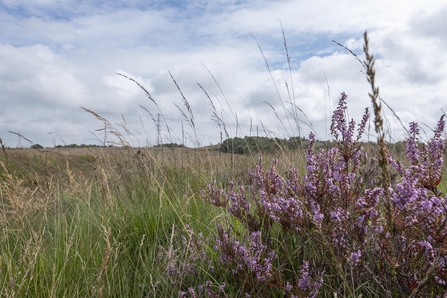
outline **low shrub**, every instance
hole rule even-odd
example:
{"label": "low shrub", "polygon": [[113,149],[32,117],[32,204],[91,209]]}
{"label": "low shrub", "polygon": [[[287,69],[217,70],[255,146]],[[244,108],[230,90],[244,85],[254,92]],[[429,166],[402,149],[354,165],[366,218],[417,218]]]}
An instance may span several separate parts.
{"label": "low shrub", "polygon": [[391,297],[411,296],[426,297],[441,296],[446,291],[447,273],[447,216],[446,201],[438,187],[442,174],[444,142],[441,137],[444,130],[445,122],[442,117],[435,129],[433,138],[426,144],[419,143],[419,129],[416,123],[410,124],[410,135],[405,142],[408,167],[388,156],[390,184],[385,186],[380,170],[380,165],[364,150],[360,141],[370,116],[367,109],[359,125],[346,118],[346,95],[342,94],[332,118],[331,132],[335,139],[336,146],[329,149],[314,150],[315,135],[310,135],[311,144],[307,150],[306,175],[299,177],[297,169],[293,167],[283,176],[276,168],[277,160],[268,168],[264,167],[261,156],[257,167],[249,171],[252,185],[241,185],[231,182],[229,191],[219,189],[214,181],[202,193],[203,199],[210,204],[225,209],[231,216],[226,224],[216,223],[217,235],[212,241],[214,249],[207,257],[196,258],[192,261],[207,259],[220,272],[216,276],[223,280],[210,280],[208,284],[221,285],[204,291],[205,284],[195,289],[184,284],[185,289],[178,294],[183,297],[218,297],[228,295],[255,297],[278,296],[301,297],[331,296],[335,293],[342,296]]}

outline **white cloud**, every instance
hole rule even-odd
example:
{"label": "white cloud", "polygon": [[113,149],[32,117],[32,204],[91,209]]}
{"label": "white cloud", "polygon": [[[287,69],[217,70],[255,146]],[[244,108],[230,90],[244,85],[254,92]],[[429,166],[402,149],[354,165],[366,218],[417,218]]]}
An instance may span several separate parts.
{"label": "white cloud", "polygon": [[[218,141],[219,130],[211,119],[211,107],[208,99],[197,83],[206,90],[234,136],[236,117],[243,134],[248,134],[262,123],[281,136],[281,124],[265,101],[272,105],[285,125],[289,126],[280,98],[287,109],[291,109],[289,93],[293,85],[296,105],[304,112],[322,138],[326,137],[331,108],[335,108],[340,92],[348,93],[350,116],[360,119],[364,107],[370,106],[368,98],[369,87],[362,72],[362,65],[347,51],[330,41],[335,39],[354,51],[362,61],[363,31],[369,30],[371,52],[376,56],[377,80],[382,96],[404,122],[418,121],[433,125],[446,107],[447,85],[445,14],[447,6],[443,1],[431,1],[429,5],[421,1],[391,1],[379,0],[374,2],[340,1],[184,1],[167,5],[164,1],[36,1],[0,1],[0,40],[0,87],[3,93],[0,114],[0,137],[14,145],[17,137],[6,134],[8,130],[27,132],[27,127],[33,126],[28,137],[49,146],[48,131],[68,132],[66,137],[85,135],[84,140],[90,137],[88,131],[102,126],[93,117],[80,110],[78,106],[85,106],[108,118],[114,123],[120,122],[122,113],[132,128],[153,137],[142,137],[154,142],[155,124],[140,106],[144,106],[155,116],[159,111],[136,84],[114,73],[119,72],[135,79],[149,91],[165,116],[169,126],[176,129],[176,137],[181,141],[181,120],[186,130],[186,120],[174,104],[186,111],[180,95],[168,72],[173,75],[191,107],[203,142]],[[293,84],[288,70],[279,19],[284,27],[291,61]],[[256,43],[251,34],[257,39],[270,66],[277,91]],[[397,121],[391,120],[397,136],[403,137]],[[147,122],[143,129],[139,117]],[[206,67],[217,80],[217,86]],[[305,135],[310,130],[302,125]],[[300,112],[300,120],[307,121]]]}

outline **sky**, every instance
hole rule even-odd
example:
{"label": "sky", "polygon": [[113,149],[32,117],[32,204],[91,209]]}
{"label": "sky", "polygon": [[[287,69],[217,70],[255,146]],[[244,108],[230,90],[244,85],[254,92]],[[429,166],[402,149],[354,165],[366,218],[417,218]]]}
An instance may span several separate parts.
{"label": "sky", "polygon": [[[383,105],[389,142],[404,140],[407,134],[403,127],[414,121],[419,123],[427,137],[447,106],[447,1],[382,0],[370,1],[338,0],[238,0],[193,1],[162,0],[0,0],[0,137],[6,147],[28,147],[34,143],[47,147],[74,144],[126,144],[137,147],[156,145],[160,143],[177,143],[192,147],[216,144],[229,137],[260,136],[287,138],[298,136],[306,137],[313,131],[320,140],[330,139],[331,115],[343,91],[348,95],[348,117],[360,122],[364,109],[373,107],[367,94],[370,90],[363,70],[363,32],[368,31],[371,52],[376,58],[376,83],[380,89],[380,96],[392,110]],[[363,139],[375,141],[376,137],[372,126]],[[357,58],[333,40],[347,47]]]}

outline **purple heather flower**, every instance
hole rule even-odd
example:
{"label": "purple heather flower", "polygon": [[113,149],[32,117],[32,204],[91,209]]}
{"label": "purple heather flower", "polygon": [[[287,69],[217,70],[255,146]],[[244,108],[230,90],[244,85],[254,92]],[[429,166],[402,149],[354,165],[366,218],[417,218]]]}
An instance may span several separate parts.
{"label": "purple heather flower", "polygon": [[177,274],[178,272],[174,265],[175,264],[169,264],[168,267],[168,274],[169,276],[173,276]]}
{"label": "purple heather flower", "polygon": [[425,251],[425,255],[428,260],[430,260],[434,259],[434,250],[432,246],[429,242],[425,241],[419,241],[418,243]]}
{"label": "purple heather flower", "polygon": [[423,211],[428,213],[431,212],[433,206],[433,202],[430,200],[424,199],[420,202],[420,206]]}
{"label": "purple heather flower", "polygon": [[223,283],[219,286],[219,292],[223,293],[226,287],[226,285],[227,284]]}
{"label": "purple heather flower", "polygon": [[196,295],[195,290],[191,287],[189,287],[188,290],[189,294],[193,297],[197,296]]}
{"label": "purple heather flower", "polygon": [[211,273],[214,273],[215,269],[215,268],[211,261],[210,262],[208,267]]}
{"label": "purple heather flower", "polygon": [[337,222],[343,221],[347,219],[345,218],[348,218],[350,214],[350,212],[342,209],[343,208],[337,207],[335,210],[330,212],[331,220]]}
{"label": "purple heather flower", "polygon": [[315,211],[314,215],[313,216],[314,222],[318,225],[316,226],[321,227],[321,224],[324,217],[324,214],[320,213],[319,211]]}
{"label": "purple heather flower", "polygon": [[218,232],[219,236],[216,240],[220,253],[219,262],[228,266],[236,266],[231,270],[234,274],[241,270],[245,267],[255,274],[257,279],[260,281],[264,281],[271,277],[273,268],[271,262],[276,256],[275,251],[270,251],[266,257],[262,257],[266,251],[267,247],[261,243],[261,232],[257,231],[250,234],[248,246],[246,246],[235,239],[228,236],[228,232],[224,231],[220,225],[218,225]]}
{"label": "purple heather flower", "polygon": [[309,263],[306,261],[304,261],[303,264],[300,269],[301,277],[298,281],[298,286],[301,290],[305,291],[309,291],[308,297],[315,297],[318,293],[318,291],[321,286],[323,282],[323,278],[321,273],[319,277],[315,282],[312,282],[312,278],[309,271]]}
{"label": "purple heather flower", "polygon": [[361,215],[357,217],[356,222],[356,226],[361,227],[359,228],[363,227],[363,223],[365,219],[366,216],[365,215]]}
{"label": "purple heather flower", "polygon": [[370,116],[368,108],[365,108],[365,111],[363,115],[361,123],[359,125],[357,140],[358,141],[359,141],[361,137],[364,132],[368,121]]}
{"label": "purple heather flower", "polygon": [[394,160],[391,156],[388,156],[388,162],[391,166],[393,168],[402,176],[403,176],[404,168],[401,162],[399,161]]}
{"label": "purple heather flower", "polygon": [[351,255],[350,259],[351,263],[353,266],[357,265],[359,261],[362,254],[360,250],[355,251],[357,252],[352,252]]}
{"label": "purple heather flower", "polygon": [[340,97],[338,106],[333,113],[332,120],[331,128],[331,133],[335,138],[337,141],[339,137],[339,131],[342,135],[343,139],[345,138],[345,134],[347,130],[346,123],[345,115],[347,95],[343,92]]}
{"label": "purple heather flower", "polygon": [[312,285],[311,278],[309,271],[309,263],[306,261],[304,261],[303,264],[300,269],[301,277],[298,282],[298,285],[301,290],[307,290],[311,288],[311,283]]}
{"label": "purple heather flower", "polygon": [[444,286],[446,285],[446,281],[442,279],[438,276],[435,276],[434,278],[437,283]]}
{"label": "purple heather flower", "polygon": [[208,297],[214,297],[214,293],[211,288],[212,282],[208,280],[205,282],[205,286],[206,294]]}
{"label": "purple heather flower", "polygon": [[378,234],[383,232],[383,226],[379,225],[381,226],[375,226],[374,228],[374,232]]}
{"label": "purple heather flower", "polygon": [[399,210],[401,210],[406,207],[406,205],[417,199],[419,195],[419,193],[416,187],[417,180],[417,176],[412,176],[414,177],[405,178],[407,177],[402,177],[402,183],[396,184],[396,190],[393,196],[393,199],[396,206]]}
{"label": "purple heather flower", "polygon": [[413,165],[417,164],[419,160],[419,151],[417,145],[418,138],[419,134],[419,128],[417,123],[411,121],[410,126],[410,136],[407,140],[406,153],[408,158]]}
{"label": "purple heather flower", "polygon": [[355,204],[358,207],[362,208],[367,206],[367,202],[365,201],[365,197],[362,196],[358,198]]}

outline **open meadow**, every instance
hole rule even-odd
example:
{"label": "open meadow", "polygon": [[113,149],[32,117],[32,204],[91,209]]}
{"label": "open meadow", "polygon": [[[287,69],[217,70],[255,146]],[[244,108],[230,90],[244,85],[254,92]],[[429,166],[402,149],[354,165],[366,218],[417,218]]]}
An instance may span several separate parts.
{"label": "open meadow", "polygon": [[[348,97],[342,92],[331,119],[332,142],[322,144],[310,133],[303,148],[294,149],[277,146],[276,150],[264,152],[224,153],[214,148],[137,148],[117,147],[62,149],[3,149],[0,154],[0,297],[447,297],[447,219],[444,115],[426,138],[421,138],[419,125],[411,122],[403,148],[385,142],[382,105],[374,79],[374,58],[368,54],[368,40],[365,32],[365,73],[371,86],[370,99],[374,110],[365,112],[362,119],[349,119],[347,115]],[[362,137],[368,130],[375,131],[378,144],[364,143]],[[87,109],[106,125],[106,120]]]}
{"label": "open meadow", "polygon": [[[256,166],[257,159],[247,155],[230,155],[204,149],[168,149],[81,148],[77,149],[53,149],[40,151],[29,149],[6,150],[0,157],[1,197],[1,230],[2,236],[0,262],[1,292],[3,297],[159,297],[177,296],[179,291],[191,282],[198,285],[214,279],[208,269],[208,264],[202,264],[194,276],[189,276],[185,263],[189,261],[190,253],[181,238],[187,236],[187,241],[194,241],[192,231],[203,236],[202,249],[212,252],[213,248],[205,239],[215,236],[215,223],[230,219],[223,211],[206,203],[200,196],[200,191],[214,179],[221,187],[227,187],[230,180],[248,183],[245,168]],[[304,155],[300,152],[288,152],[283,155],[299,164],[304,164]],[[172,276],[168,274],[170,270],[182,270]],[[159,258],[160,253],[171,254]]]}

